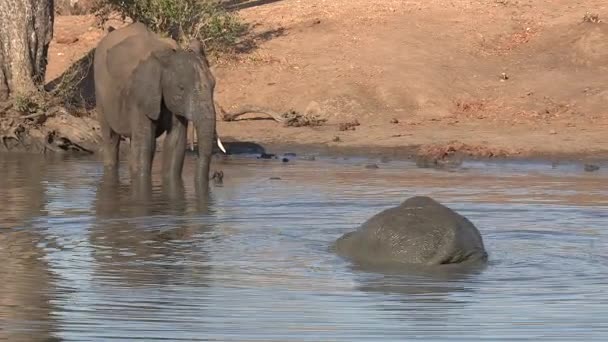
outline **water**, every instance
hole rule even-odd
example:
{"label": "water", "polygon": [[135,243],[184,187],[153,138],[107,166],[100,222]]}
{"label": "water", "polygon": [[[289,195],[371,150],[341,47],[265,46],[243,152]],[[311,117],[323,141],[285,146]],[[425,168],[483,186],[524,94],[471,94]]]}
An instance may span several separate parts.
{"label": "water", "polygon": [[[186,191],[182,198],[167,193],[157,184],[148,203],[135,202],[129,195],[128,174],[121,174],[123,183],[118,189],[108,188],[102,180],[102,167],[98,161],[2,155],[0,161],[0,262],[0,340],[15,341],[158,341],[316,341],[503,340],[606,340],[608,336],[608,195],[606,166],[594,173],[583,172],[580,165],[491,164],[473,163],[453,172],[416,168],[412,163],[398,162],[380,164],[380,169],[365,169],[366,160],[323,159],[282,163],[276,160],[237,159],[214,162],[213,168],[225,171],[224,186],[213,188],[210,204],[200,204],[191,190],[193,161],[188,157],[184,177]],[[489,266],[481,272],[453,278],[415,274],[383,274],[360,270],[327,250],[330,243],[372,215],[413,195],[430,195],[470,218],[480,229],[490,256]]]}

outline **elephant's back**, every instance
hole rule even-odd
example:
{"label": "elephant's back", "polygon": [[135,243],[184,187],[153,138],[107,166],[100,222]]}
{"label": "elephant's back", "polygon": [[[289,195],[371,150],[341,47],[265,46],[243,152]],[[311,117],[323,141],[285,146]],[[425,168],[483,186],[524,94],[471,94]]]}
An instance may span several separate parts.
{"label": "elephant's back", "polygon": [[104,37],[100,40],[95,50],[94,57],[94,64],[96,68],[102,68],[107,62],[107,55],[109,50],[113,47],[121,43],[127,39],[134,36],[139,36],[143,38],[149,32],[146,26],[140,23],[134,23],[125,27],[111,31]]}
{"label": "elephant's back", "polygon": [[345,235],[336,241],[335,248],[338,253],[353,259],[361,261],[372,261],[376,263],[390,263],[399,262],[403,263],[435,265],[449,263],[458,263],[473,258],[482,258],[486,256],[481,236],[475,226],[468,220],[459,214],[429,198],[419,197],[413,197],[399,206],[387,209],[373,216],[361,225],[357,231]]}
{"label": "elephant's back", "polygon": [[[122,77],[113,77],[108,69],[108,53],[112,48],[125,41],[133,37],[139,37],[143,38],[148,35],[148,30],[145,25],[138,23],[134,23],[125,27],[118,29],[112,31],[100,40],[95,50],[93,63],[95,79],[95,86],[96,98],[98,103],[104,103],[108,107],[110,101],[104,99],[112,99],[120,94],[120,89],[126,80],[127,76],[123,74]],[[116,109],[114,108],[108,108],[108,111]]]}
{"label": "elephant's back", "polygon": [[95,91],[100,114],[113,130],[122,135],[129,136],[130,130],[129,122],[119,115],[121,103],[120,99],[124,88],[130,86],[132,73],[142,61],[148,58],[153,51],[161,49],[167,49],[173,47],[166,39],[162,39],[141,23],[135,23],[120,29],[115,30],[106,35],[99,43],[96,49],[94,57]]}

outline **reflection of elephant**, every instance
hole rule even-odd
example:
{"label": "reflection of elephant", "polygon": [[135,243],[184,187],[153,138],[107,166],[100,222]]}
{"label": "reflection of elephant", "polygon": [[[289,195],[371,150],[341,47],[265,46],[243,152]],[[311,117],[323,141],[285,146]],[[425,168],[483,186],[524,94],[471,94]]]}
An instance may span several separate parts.
{"label": "reflection of elephant", "polygon": [[165,179],[173,180],[181,178],[186,146],[186,132],[188,121],[192,121],[197,129],[199,157],[195,179],[198,189],[207,188],[209,179],[209,166],[216,133],[216,116],[213,97],[215,82],[200,42],[193,40],[187,49],[181,50],[173,40],[160,38],[141,23],[135,23],[126,27],[112,31],[100,41],[95,51],[94,64],[96,103],[103,137],[103,157],[105,167],[115,170],[118,163],[120,136],[130,137],[131,141],[131,153],[130,168],[132,177],[144,182],[149,180],[156,146],[156,138],[167,132],[164,143],[162,168]]}
{"label": "reflection of elephant", "polygon": [[[91,228],[90,240],[95,249],[94,257],[96,265],[95,272],[100,277],[109,276],[131,287],[168,284],[186,281],[181,276],[193,276],[187,268],[195,268],[198,275],[206,274],[209,269],[206,250],[194,247],[202,241],[193,236],[211,230],[211,225],[189,218],[189,212],[198,214],[213,214],[211,199],[200,200],[196,198],[187,202],[183,186],[180,182],[171,182],[169,187],[163,187],[151,192],[148,197],[133,200],[132,193],[126,185],[105,175],[98,184],[94,206],[97,223]],[[178,258],[182,262],[175,262]]]}
{"label": "reflection of elephant", "polygon": [[399,206],[388,209],[375,215],[368,220],[356,231],[345,234],[336,241],[334,248],[338,254],[349,258],[358,263],[375,266],[424,265],[461,264],[483,264],[487,260],[487,256],[480,233],[469,220],[428,197],[418,196],[406,200]]}

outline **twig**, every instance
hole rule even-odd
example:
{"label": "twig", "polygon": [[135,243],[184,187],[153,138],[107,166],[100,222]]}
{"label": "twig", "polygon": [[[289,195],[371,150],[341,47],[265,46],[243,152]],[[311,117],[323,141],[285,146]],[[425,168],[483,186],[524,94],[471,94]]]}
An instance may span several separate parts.
{"label": "twig", "polygon": [[60,112],[64,111],[64,109],[62,108],[53,108],[55,109],[51,109],[46,112],[41,112],[27,115],[18,117],[24,120],[36,118],[41,116],[45,116],[50,117],[55,115]]}
{"label": "twig", "polygon": [[31,115],[20,116],[19,118],[24,120],[36,118],[38,117],[47,115],[47,113],[41,112],[42,113],[38,113],[30,114]]}

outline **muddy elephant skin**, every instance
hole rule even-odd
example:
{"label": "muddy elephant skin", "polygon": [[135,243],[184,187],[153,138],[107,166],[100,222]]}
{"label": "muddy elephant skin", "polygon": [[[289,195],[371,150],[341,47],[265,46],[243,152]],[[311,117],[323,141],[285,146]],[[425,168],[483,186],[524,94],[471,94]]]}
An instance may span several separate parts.
{"label": "muddy elephant skin", "polygon": [[94,57],[95,91],[98,115],[103,139],[103,158],[105,168],[115,170],[118,164],[120,136],[130,138],[130,169],[132,180],[145,183],[150,181],[152,163],[156,147],[156,138],[166,132],[163,149],[162,172],[164,180],[181,180],[186,146],[186,133],[188,121],[193,121],[198,138],[198,159],[195,175],[196,189],[207,189],[209,182],[209,166],[216,133],[216,114],[214,104],[214,94],[215,80],[200,42],[194,39],[186,49],[179,48],[175,41],[159,37],[140,22],[122,28],[111,31],[98,44]]}
{"label": "muddy elephant skin", "polygon": [[387,209],[375,215],[362,224],[358,230],[347,233],[338,239],[332,247],[336,253],[355,262],[374,265],[407,265],[424,266],[454,264],[484,264],[487,260],[487,255],[481,235],[477,229],[469,220],[431,198],[422,196],[416,196],[406,200],[399,206]]}

